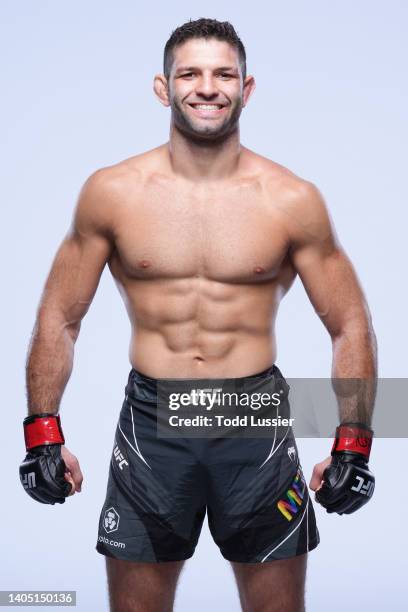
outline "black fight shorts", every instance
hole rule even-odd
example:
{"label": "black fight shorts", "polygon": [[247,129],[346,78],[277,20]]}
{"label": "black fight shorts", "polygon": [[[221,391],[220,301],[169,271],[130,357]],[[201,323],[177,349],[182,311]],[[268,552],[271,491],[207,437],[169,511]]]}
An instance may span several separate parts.
{"label": "black fight shorts", "polygon": [[[109,471],[106,499],[101,512],[96,550],[105,556],[138,562],[160,562],[184,560],[193,555],[207,511],[210,531],[224,558],[232,562],[260,563],[287,558],[306,553],[318,546],[319,538],[314,511],[302,470],[292,429],[288,426],[281,437],[255,438],[165,438],[157,436],[157,381],[131,369],[116,431]],[[273,390],[279,390],[288,406],[288,385],[277,367],[273,366],[262,373],[241,379],[229,379],[235,383],[258,379]]]}

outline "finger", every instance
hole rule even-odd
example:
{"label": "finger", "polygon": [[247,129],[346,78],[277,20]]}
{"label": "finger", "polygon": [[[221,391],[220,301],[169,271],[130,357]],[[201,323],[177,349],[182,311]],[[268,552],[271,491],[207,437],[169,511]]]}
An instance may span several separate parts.
{"label": "finger", "polygon": [[324,483],[324,480],[321,480],[319,485],[315,490],[314,488],[315,492],[318,492],[322,487]]}
{"label": "finger", "polygon": [[70,464],[70,466],[69,471],[72,477],[75,484],[75,487],[76,491],[80,492],[83,480],[83,475],[79,465],[78,459],[74,459]]}
{"label": "finger", "polygon": [[68,474],[67,480],[69,481],[72,486],[74,490],[74,492],[81,492],[82,480],[84,479],[77,480],[74,475],[70,472],[64,474]]}
{"label": "finger", "polygon": [[67,471],[64,473],[64,477],[67,482],[71,485],[71,489],[68,495],[69,496],[71,496],[75,494],[76,488],[75,483],[71,475],[71,472]]}
{"label": "finger", "polygon": [[311,490],[316,491],[322,486],[323,480],[323,471],[319,469],[318,471],[316,468],[313,471],[313,473],[310,481],[309,486]]}
{"label": "finger", "polygon": [[79,490],[81,489],[81,487],[83,480],[83,475],[79,465],[79,462],[75,459],[72,466],[71,465],[71,470],[72,476]]}
{"label": "finger", "polygon": [[324,472],[326,468],[330,465],[331,461],[331,456],[330,456],[318,464],[315,465],[313,471],[311,479],[309,485],[312,491],[316,491],[320,489],[324,481]]}

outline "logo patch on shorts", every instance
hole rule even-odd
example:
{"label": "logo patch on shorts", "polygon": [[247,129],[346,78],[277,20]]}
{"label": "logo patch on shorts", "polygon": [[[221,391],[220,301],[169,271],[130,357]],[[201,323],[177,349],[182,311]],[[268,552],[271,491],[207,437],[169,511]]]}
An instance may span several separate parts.
{"label": "logo patch on shorts", "polygon": [[119,525],[120,516],[116,510],[112,507],[111,507],[105,511],[103,523],[104,528],[107,533],[111,533],[117,530]]}
{"label": "logo patch on shorts", "polygon": [[305,494],[306,486],[302,472],[299,468],[294,479],[286,493],[286,499],[282,499],[278,501],[277,506],[279,510],[288,521],[291,521],[298,512],[301,506]]}
{"label": "logo patch on shorts", "polygon": [[122,470],[123,472],[124,467],[129,465],[125,458],[124,457],[118,445],[116,444],[113,451],[113,454],[117,463],[118,463],[120,470]]}
{"label": "logo patch on shorts", "polygon": [[296,457],[296,451],[294,446],[290,446],[292,447],[289,447],[287,452],[289,457],[292,462],[295,461]]}

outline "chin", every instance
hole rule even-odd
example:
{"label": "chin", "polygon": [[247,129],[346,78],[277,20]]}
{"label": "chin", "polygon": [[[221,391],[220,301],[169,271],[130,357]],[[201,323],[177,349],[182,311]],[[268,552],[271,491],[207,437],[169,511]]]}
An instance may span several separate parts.
{"label": "chin", "polygon": [[231,126],[224,124],[213,127],[209,125],[205,125],[199,124],[197,125],[189,123],[189,130],[191,134],[197,137],[202,136],[202,137],[215,138],[225,136],[225,134],[231,131]]}
{"label": "chin", "polygon": [[219,136],[223,134],[223,130],[217,129],[210,129],[206,128],[202,129],[194,129],[193,127],[192,132],[193,134],[199,136],[199,135],[206,136]]}

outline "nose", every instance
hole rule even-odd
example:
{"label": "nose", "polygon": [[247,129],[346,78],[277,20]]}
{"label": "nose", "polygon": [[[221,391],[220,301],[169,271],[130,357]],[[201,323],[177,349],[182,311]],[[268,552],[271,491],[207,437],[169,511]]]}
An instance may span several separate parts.
{"label": "nose", "polygon": [[196,87],[196,93],[203,96],[207,98],[211,98],[212,97],[217,96],[218,92],[212,75],[207,74],[207,75],[203,74],[201,78],[197,80]]}

